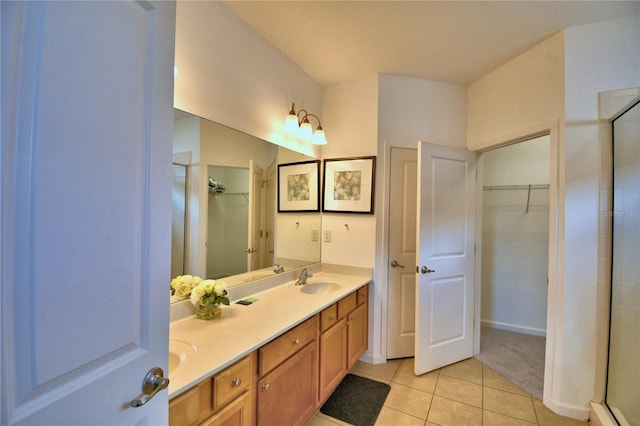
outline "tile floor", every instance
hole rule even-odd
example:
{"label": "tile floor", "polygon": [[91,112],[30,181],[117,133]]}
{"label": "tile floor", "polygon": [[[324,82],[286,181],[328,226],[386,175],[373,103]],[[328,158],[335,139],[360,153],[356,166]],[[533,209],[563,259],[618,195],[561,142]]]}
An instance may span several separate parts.
{"label": "tile floor", "polygon": [[[556,415],[544,406],[540,400],[533,397],[473,358],[448,366],[421,376],[415,376],[413,372],[413,358],[399,360],[391,360],[384,364],[368,364],[360,362],[351,373],[390,384],[392,388],[376,421],[377,426],[421,425],[430,426],[467,426],[480,425],[529,426],[533,425],[556,426],[573,426],[588,425],[588,423]],[[345,423],[325,415],[318,411],[306,426],[326,426],[345,425]]]}

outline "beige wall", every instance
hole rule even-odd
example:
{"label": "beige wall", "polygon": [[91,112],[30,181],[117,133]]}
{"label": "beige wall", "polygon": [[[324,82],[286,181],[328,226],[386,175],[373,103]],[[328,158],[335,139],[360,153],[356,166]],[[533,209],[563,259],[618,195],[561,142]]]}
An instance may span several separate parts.
{"label": "beige wall", "polygon": [[175,62],[179,72],[175,79],[174,94],[174,107],[263,139],[320,158],[320,150],[310,144],[301,144],[287,137],[280,129],[293,101],[299,109],[303,107],[322,118],[322,88],[277,49],[265,40],[220,2],[182,1],[177,2],[176,19],[176,47]]}
{"label": "beige wall", "polygon": [[468,104],[467,147],[472,150],[479,150],[498,143],[522,136],[524,132],[534,131],[539,126],[562,118],[564,110],[564,33],[558,33],[468,86]]}
{"label": "beige wall", "polygon": [[559,220],[558,284],[550,298],[549,335],[553,347],[551,365],[545,378],[545,403],[559,413],[579,418],[587,418],[589,401],[593,398],[595,385],[596,331],[598,208],[599,187],[598,92],[637,86],[640,75],[639,21],[636,15],[627,18],[569,29],[548,39],[471,85],[469,91],[468,148],[479,149],[505,142],[558,123]]}
{"label": "beige wall", "polygon": [[379,78],[379,139],[381,143],[385,142],[394,146],[401,146],[416,148],[419,141],[464,148],[466,144],[467,124],[467,87],[448,83],[437,82],[407,77],[382,74]]}

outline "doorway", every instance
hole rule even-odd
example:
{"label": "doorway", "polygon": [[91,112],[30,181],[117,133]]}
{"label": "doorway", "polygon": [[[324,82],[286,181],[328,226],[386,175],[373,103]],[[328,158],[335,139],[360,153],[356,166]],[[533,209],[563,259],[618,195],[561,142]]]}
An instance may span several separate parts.
{"label": "doorway", "polygon": [[238,167],[208,166],[208,183],[207,234],[207,246],[206,277],[210,279],[216,279],[247,272],[247,252],[249,209],[249,169]]}
{"label": "doorway", "polygon": [[546,323],[547,317],[550,203],[550,137],[545,135],[482,153],[483,171],[482,175],[481,270],[481,332],[479,360],[539,399],[543,398]]}

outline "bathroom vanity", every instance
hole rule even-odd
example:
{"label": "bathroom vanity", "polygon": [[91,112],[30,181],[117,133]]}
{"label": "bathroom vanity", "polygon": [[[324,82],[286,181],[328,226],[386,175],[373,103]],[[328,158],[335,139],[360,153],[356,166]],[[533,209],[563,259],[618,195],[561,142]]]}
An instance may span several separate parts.
{"label": "bathroom vanity", "polygon": [[205,321],[190,317],[171,323],[170,337],[172,350],[177,351],[181,361],[169,371],[169,421],[171,425],[234,425],[303,424],[326,399],[367,349],[368,285],[371,279],[370,274],[354,275],[322,271],[315,274],[305,285],[297,286],[291,281],[252,295],[258,300],[247,307],[236,303],[224,308],[223,318]]}

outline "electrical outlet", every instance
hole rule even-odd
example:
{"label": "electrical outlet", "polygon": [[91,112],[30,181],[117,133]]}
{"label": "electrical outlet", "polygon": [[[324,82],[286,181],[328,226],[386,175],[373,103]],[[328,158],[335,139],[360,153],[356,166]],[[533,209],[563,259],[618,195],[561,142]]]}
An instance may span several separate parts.
{"label": "electrical outlet", "polygon": [[312,229],[311,237],[311,241],[313,242],[317,242],[319,239],[319,229]]}
{"label": "electrical outlet", "polygon": [[331,230],[324,230],[324,242],[331,242]]}

